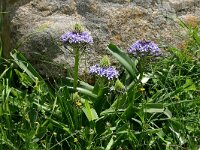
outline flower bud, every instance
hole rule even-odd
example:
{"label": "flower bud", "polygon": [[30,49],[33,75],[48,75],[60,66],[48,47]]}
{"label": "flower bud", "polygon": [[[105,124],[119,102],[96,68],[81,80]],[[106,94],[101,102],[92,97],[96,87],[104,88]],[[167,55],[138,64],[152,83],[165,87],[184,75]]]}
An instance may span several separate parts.
{"label": "flower bud", "polygon": [[79,33],[83,32],[82,26],[80,24],[76,23],[74,27],[75,31],[75,32]]}
{"label": "flower bud", "polygon": [[79,101],[76,101],[75,105],[76,103],[76,107],[81,107],[82,105],[81,101],[77,100]]}
{"label": "flower bud", "polygon": [[106,55],[101,59],[100,64],[100,66],[103,67],[109,67],[111,64],[108,56]]}
{"label": "flower bud", "polygon": [[78,141],[78,139],[76,138],[74,138],[74,143],[77,143]]}
{"label": "flower bud", "polygon": [[75,94],[74,92],[72,96],[73,100],[78,101],[81,99],[77,91]]}
{"label": "flower bud", "polygon": [[144,91],[145,93],[145,88],[141,87],[143,88],[139,88],[139,91],[143,93]]}
{"label": "flower bud", "polygon": [[114,86],[115,90],[119,90],[120,91],[124,90],[125,87],[122,82],[118,79],[117,79],[115,83],[115,88]]}

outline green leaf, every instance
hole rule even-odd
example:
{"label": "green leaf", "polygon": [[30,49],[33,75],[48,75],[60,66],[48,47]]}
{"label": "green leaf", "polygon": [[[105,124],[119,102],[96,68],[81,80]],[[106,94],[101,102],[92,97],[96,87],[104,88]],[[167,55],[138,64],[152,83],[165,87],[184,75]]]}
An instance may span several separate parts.
{"label": "green leaf", "polygon": [[93,108],[90,108],[90,106],[87,100],[85,100],[85,101],[84,105],[85,103],[85,108],[82,108],[82,109],[89,121],[91,121],[95,120],[99,118],[96,112]]}
{"label": "green leaf", "polygon": [[171,112],[168,108],[164,108],[163,104],[159,103],[147,103],[146,105],[145,103],[145,107],[144,111],[150,113],[163,113],[169,118],[173,117],[172,116],[172,113]]}
{"label": "green leaf", "polygon": [[147,129],[145,132],[149,134],[155,134],[160,132],[161,131],[163,130],[160,128],[156,129]]}
{"label": "green leaf", "polygon": [[28,74],[22,73],[16,69],[15,70],[15,71],[19,78],[21,83],[26,87],[31,86],[32,86],[33,82],[33,80],[27,75]]}
{"label": "green leaf", "polygon": [[70,134],[70,136],[71,134],[73,138],[73,135],[70,129],[71,128],[67,128],[69,127],[61,122],[59,122],[50,118],[48,118],[48,122],[49,121],[55,126],[65,131],[65,132]]}
{"label": "green leaf", "polygon": [[145,112],[152,113],[163,113],[164,111],[164,109],[163,104],[155,103],[148,103],[146,104],[145,105]]}
{"label": "green leaf", "polygon": [[77,90],[78,91],[83,94],[90,96],[94,98],[97,98],[97,95],[93,93],[89,90],[82,88],[78,87]]}
{"label": "green leaf", "polygon": [[187,91],[195,91],[196,89],[196,87],[192,80],[193,79],[186,79],[186,82],[183,86],[184,90]]}
{"label": "green leaf", "polygon": [[185,128],[185,127],[180,120],[180,123],[179,121],[174,119],[175,120],[170,120],[170,127],[169,127],[171,131],[175,134],[181,145],[185,144],[187,141],[185,138],[185,132],[184,134]]}
{"label": "green leaf", "polygon": [[163,141],[167,144],[167,147],[170,143],[170,142],[166,140],[165,139],[164,137],[165,135],[162,129],[160,131],[155,134]]}
{"label": "green leaf", "polygon": [[121,113],[125,111],[125,109],[117,109],[117,111],[114,107],[110,107],[110,108],[103,111],[102,111],[100,115],[102,116],[105,115],[115,114],[120,112]]}
{"label": "green leaf", "polygon": [[113,44],[109,44],[108,49],[109,47],[109,50],[114,57],[120,62],[129,73],[133,78],[136,78],[136,67],[134,61],[132,61],[130,57],[123,52],[116,46]]}
{"label": "green leaf", "polygon": [[[79,87],[92,91],[93,91],[94,88],[95,87],[83,81],[78,81],[78,83]],[[68,86],[70,86],[70,84],[73,85],[74,79],[69,77],[66,77],[65,80],[66,81]]]}
{"label": "green leaf", "polygon": [[[79,87],[77,87],[77,90],[78,92],[91,97],[96,99],[98,96],[91,91],[87,89]],[[67,86],[68,89],[73,90],[74,88],[70,86]]]}
{"label": "green leaf", "polygon": [[1,132],[0,136],[1,134],[0,138],[1,144],[4,143],[8,146],[14,150],[18,150],[14,145],[7,137],[7,135],[5,131],[0,124],[0,134]]}
{"label": "green leaf", "polygon": [[114,143],[113,136],[112,136],[105,150],[110,150],[111,148]]}
{"label": "green leaf", "polygon": [[3,75],[7,75],[6,74],[9,70],[11,68],[6,68],[1,75],[0,78],[1,79],[5,76]]}
{"label": "green leaf", "polygon": [[33,67],[30,63],[28,63],[25,57],[19,52],[15,50],[14,52],[10,54],[11,56],[14,60],[17,65],[24,71],[35,81],[36,77],[40,80],[38,81],[43,81],[43,79],[39,74]]}
{"label": "green leaf", "polygon": [[195,41],[196,41],[199,46],[200,46],[200,38],[198,34],[198,28],[194,28],[196,29],[193,29],[193,37]]}
{"label": "green leaf", "polygon": [[169,118],[172,118],[172,114],[170,110],[167,108],[166,108],[163,113]]}
{"label": "green leaf", "polygon": [[185,58],[183,54],[179,49],[175,48],[171,48],[169,49],[171,53],[172,52],[177,58],[179,58],[182,62]]}
{"label": "green leaf", "polygon": [[138,140],[136,136],[134,135],[132,131],[128,130],[127,135],[128,133],[128,138],[131,143],[135,143],[134,144],[138,142]]}
{"label": "green leaf", "polygon": [[27,74],[33,81],[38,82],[39,80],[39,82],[44,84],[43,87],[44,85],[45,89],[48,89],[48,93],[50,93],[50,95],[54,98],[55,96],[52,89],[48,86],[44,80],[34,68],[30,63],[28,63],[26,59],[19,51],[15,50],[15,51],[10,53],[10,54],[14,61],[23,71],[27,73]]}

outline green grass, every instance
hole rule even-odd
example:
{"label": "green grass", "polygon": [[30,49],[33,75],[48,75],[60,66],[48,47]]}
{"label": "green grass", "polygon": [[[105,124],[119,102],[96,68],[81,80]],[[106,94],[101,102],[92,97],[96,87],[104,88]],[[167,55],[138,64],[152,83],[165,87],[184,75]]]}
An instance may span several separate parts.
{"label": "green grass", "polygon": [[132,58],[113,44],[108,45],[109,51],[112,55],[121,65],[121,74],[119,79],[125,87],[125,90],[110,90],[111,87],[115,85],[115,81],[105,81],[105,79],[97,78],[94,85],[90,85],[83,81],[79,81],[76,89],[73,88],[73,78],[68,77],[57,80],[53,87],[48,84],[19,51],[15,50],[11,51],[11,58],[6,60],[1,59],[0,90],[0,149],[5,150],[54,150],[58,149],[62,150],[71,149],[80,150],[84,149],[89,150],[104,150],[154,149],[180,150],[185,149],[198,150],[200,145],[200,65],[199,57],[200,39],[197,28],[193,29],[183,24],[181,25],[189,32],[190,38],[190,42],[185,49],[168,48],[165,54],[159,59],[147,64],[144,72],[145,82],[141,83],[138,79],[137,60]]}

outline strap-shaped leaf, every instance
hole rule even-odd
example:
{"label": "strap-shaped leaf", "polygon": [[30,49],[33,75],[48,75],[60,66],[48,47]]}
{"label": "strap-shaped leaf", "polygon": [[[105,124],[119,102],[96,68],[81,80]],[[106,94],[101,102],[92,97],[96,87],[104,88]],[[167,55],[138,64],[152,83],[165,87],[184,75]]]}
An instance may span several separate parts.
{"label": "strap-shaped leaf", "polygon": [[13,58],[15,62],[22,70],[26,72],[29,76],[30,77],[35,81],[36,77],[37,77],[39,81],[43,81],[43,79],[39,74],[33,67],[30,63],[28,63],[26,58],[18,51],[13,51],[15,52],[10,54],[12,58]]}
{"label": "strap-shaped leaf", "polygon": [[91,121],[95,120],[99,118],[95,110],[96,109],[90,108],[89,102],[86,100],[85,101],[85,108],[82,108],[82,109],[89,121]]}
{"label": "strap-shaped leaf", "polygon": [[78,86],[77,91],[78,91],[83,94],[90,96],[94,98],[97,98],[97,95],[93,93],[89,90],[79,87]]}
{"label": "strap-shaped leaf", "polygon": [[109,145],[107,145],[105,150],[110,150],[112,146],[114,143],[114,141],[113,136],[112,136],[108,144]]}
{"label": "strap-shaped leaf", "polygon": [[111,43],[111,45],[110,43],[108,47],[109,49],[109,50],[114,57],[120,62],[132,77],[135,78],[136,76],[136,68],[135,64],[128,55],[123,52],[115,45]]}
{"label": "strap-shaped leaf", "polygon": [[147,103],[146,102],[144,111],[150,113],[164,113],[168,118],[172,118],[172,114],[170,110],[168,108],[164,108],[164,104],[160,103]]}
{"label": "strap-shaped leaf", "polygon": [[14,61],[23,71],[27,73],[27,74],[32,80],[36,82],[36,80],[41,81],[39,82],[44,83],[44,85],[48,90],[48,91],[53,98],[54,96],[54,94],[52,90],[46,83],[42,77],[40,75],[34,68],[27,60],[19,51],[15,50],[15,51],[10,53],[10,54]]}
{"label": "strap-shaped leaf", "polygon": [[[96,98],[99,96],[95,94],[91,91],[87,89],[81,87],[77,87],[77,91],[83,94],[91,97],[96,99]],[[71,86],[67,86],[67,87],[69,90],[73,90],[73,87]]]}

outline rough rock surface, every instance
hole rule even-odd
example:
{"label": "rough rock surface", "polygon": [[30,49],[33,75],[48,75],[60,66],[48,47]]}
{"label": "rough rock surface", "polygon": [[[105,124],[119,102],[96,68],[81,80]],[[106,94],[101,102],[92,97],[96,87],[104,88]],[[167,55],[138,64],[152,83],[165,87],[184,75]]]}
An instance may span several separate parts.
{"label": "rough rock surface", "polygon": [[55,65],[51,65],[41,60],[52,61],[60,65],[65,65],[69,63],[73,67],[73,60],[70,54],[60,47],[58,43],[60,36],[71,29],[76,22],[82,24],[85,30],[89,31],[94,38],[94,45],[89,48],[89,56],[87,59],[90,64],[97,62],[100,59],[101,55],[107,53],[106,48],[108,43],[112,42],[116,44],[121,48],[125,50],[135,41],[143,38],[152,40],[161,46],[168,44],[178,44],[181,40],[180,35],[184,35],[184,33],[176,21],[180,17],[187,19],[193,17],[198,23],[200,14],[200,0],[19,0],[12,3],[10,2],[8,9],[10,13],[12,43],[13,46],[23,41],[19,49],[25,53],[28,58],[42,74],[56,75],[64,71]]}

